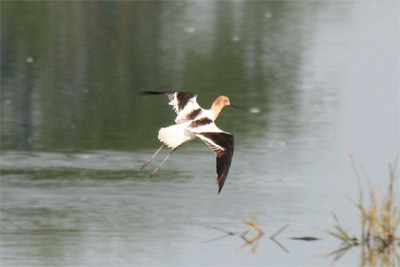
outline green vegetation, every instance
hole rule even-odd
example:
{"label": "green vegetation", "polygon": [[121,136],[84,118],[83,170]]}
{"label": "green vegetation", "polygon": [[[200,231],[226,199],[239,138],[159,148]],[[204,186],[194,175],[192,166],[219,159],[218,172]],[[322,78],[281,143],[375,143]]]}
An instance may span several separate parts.
{"label": "green vegetation", "polygon": [[[397,156],[393,165],[389,164],[389,182],[386,192],[381,196],[378,190],[372,187],[370,180],[362,169],[359,170],[351,154],[349,152],[348,157],[356,174],[359,193],[358,203],[354,203],[360,212],[360,218],[361,232],[359,237],[351,236],[346,229],[341,226],[337,217],[333,214],[335,223],[332,230],[325,230],[326,232],[342,241],[341,247],[337,250],[329,254],[329,256],[334,256],[334,260],[338,260],[342,256],[352,247],[361,246],[361,266],[368,265],[374,266],[381,265],[388,266],[399,265],[400,258],[396,248],[400,245],[400,237],[396,235],[400,221],[399,190],[396,186],[397,166],[399,159],[399,153]],[[365,198],[365,190],[369,192]]]}

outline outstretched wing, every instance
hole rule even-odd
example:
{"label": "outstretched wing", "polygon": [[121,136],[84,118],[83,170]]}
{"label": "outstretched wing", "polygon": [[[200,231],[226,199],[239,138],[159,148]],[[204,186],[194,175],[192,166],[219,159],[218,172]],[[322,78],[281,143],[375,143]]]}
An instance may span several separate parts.
{"label": "outstretched wing", "polygon": [[[222,189],[229,171],[233,155],[234,149],[234,137],[232,134],[221,131],[203,132],[196,133],[196,136],[200,138],[203,141],[215,152],[216,156],[216,165],[218,177],[217,179],[219,188],[218,191],[218,195]],[[215,125],[215,128],[219,129]]]}
{"label": "outstretched wing", "polygon": [[198,104],[196,98],[197,98],[197,94],[190,92],[168,92],[148,91],[144,91],[143,94],[145,95],[149,95],[162,94],[168,96],[169,100],[169,105],[172,105],[174,110],[178,114],[174,122],[179,123],[195,119],[201,112],[202,110]]}

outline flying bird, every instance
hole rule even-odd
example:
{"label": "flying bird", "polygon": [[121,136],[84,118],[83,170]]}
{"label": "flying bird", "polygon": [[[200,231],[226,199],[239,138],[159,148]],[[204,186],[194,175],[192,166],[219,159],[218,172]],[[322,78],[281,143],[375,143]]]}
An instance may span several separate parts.
{"label": "flying bird", "polygon": [[200,107],[196,100],[197,94],[190,92],[170,92],[144,91],[141,95],[166,95],[169,99],[169,103],[177,114],[174,125],[160,129],[158,133],[158,139],[164,144],[143,164],[142,169],[148,165],[159,153],[165,145],[171,149],[171,151],[156,169],[153,170],[150,177],[155,175],[175,150],[183,144],[198,137],[216,153],[216,167],[218,186],[218,195],[223,187],[230,168],[234,150],[234,136],[227,132],[223,131],[216,126],[215,121],[224,107],[229,106],[238,107],[231,104],[229,98],[225,96],[220,96],[215,99],[210,109],[204,109]]}

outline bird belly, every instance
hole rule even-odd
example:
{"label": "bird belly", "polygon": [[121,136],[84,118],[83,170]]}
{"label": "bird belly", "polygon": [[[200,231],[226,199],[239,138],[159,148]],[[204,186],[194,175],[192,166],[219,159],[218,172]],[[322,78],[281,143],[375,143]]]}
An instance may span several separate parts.
{"label": "bird belly", "polygon": [[158,139],[169,147],[173,149],[177,148],[178,147],[184,143],[194,139],[196,136],[187,131],[186,129],[190,123],[190,121],[188,122],[173,125],[168,127],[162,128],[159,130]]}

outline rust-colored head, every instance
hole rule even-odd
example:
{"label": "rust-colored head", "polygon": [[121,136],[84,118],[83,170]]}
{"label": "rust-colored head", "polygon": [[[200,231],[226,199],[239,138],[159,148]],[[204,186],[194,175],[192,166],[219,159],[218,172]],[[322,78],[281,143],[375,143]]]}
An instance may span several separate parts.
{"label": "rust-colored head", "polygon": [[222,108],[228,105],[230,105],[230,101],[228,97],[224,96],[220,96],[216,98],[213,103],[213,106],[220,106]]}
{"label": "rust-colored head", "polygon": [[211,109],[212,112],[214,117],[214,121],[219,115],[219,114],[224,107],[230,105],[231,105],[230,102],[229,98],[225,96],[220,96],[216,98],[213,103]]}

